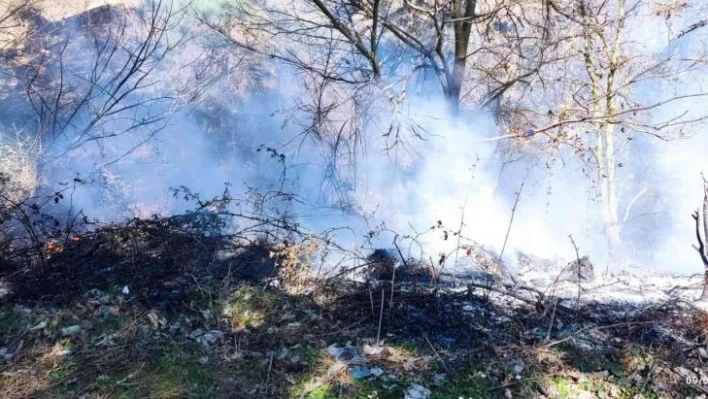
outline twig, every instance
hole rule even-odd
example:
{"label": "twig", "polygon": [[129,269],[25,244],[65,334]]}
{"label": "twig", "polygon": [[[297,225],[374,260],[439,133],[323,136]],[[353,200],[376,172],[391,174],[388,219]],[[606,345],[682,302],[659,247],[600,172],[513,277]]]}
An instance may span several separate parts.
{"label": "twig", "polygon": [[[394,264],[392,275],[391,284],[391,289],[390,308],[389,319],[393,318],[394,304],[395,283],[396,269]],[[395,235],[393,243],[397,251],[405,269],[408,270],[408,264],[401,251],[397,241],[399,236]]]}
{"label": "twig", "polygon": [[346,331],[356,326],[361,324],[365,321],[369,319],[370,316],[367,315],[367,316],[360,320],[350,325],[344,327],[338,330],[320,334],[314,334],[313,336],[317,337],[321,337],[334,335],[338,335],[345,331]]}
{"label": "twig", "polygon": [[371,283],[367,284],[367,285],[369,293],[370,303],[371,307],[371,311],[372,317],[375,317],[375,312],[374,305],[373,294],[371,288]]}
{"label": "twig", "polygon": [[[440,270],[436,271],[435,280],[435,286],[434,290],[436,297],[439,290],[440,284],[440,280],[442,272],[442,267],[445,265],[442,265]],[[432,257],[429,256],[429,258],[431,270],[435,271],[434,261],[433,261]]]}
{"label": "twig", "polygon": [[554,302],[554,305],[549,326],[546,337],[545,341],[550,341],[552,330],[554,323],[555,316],[557,305],[559,300],[557,298]]}
{"label": "twig", "polygon": [[502,261],[504,252],[507,244],[510,233],[512,227],[515,214],[520,198],[524,186],[524,182],[522,182],[519,190],[516,194],[516,198],[512,211],[510,220],[504,241],[500,254],[499,259],[499,268],[501,268]]}
{"label": "twig", "polygon": [[576,254],[577,277],[578,279],[577,283],[578,287],[578,293],[576,306],[579,312],[580,307],[581,291],[581,262],[578,248],[571,234],[570,233],[569,238],[574,249]]}
{"label": "twig", "polygon": [[379,322],[377,336],[377,346],[379,345],[380,341],[380,336],[382,324],[383,314],[383,310],[385,298],[385,289],[382,289],[381,300],[381,304]]}
{"label": "twig", "polygon": [[642,196],[648,191],[649,187],[650,186],[645,183],[643,187],[638,193],[629,203],[625,211],[625,214],[622,223],[627,223],[633,207]]}
{"label": "twig", "polygon": [[[539,304],[540,299],[534,300],[520,295],[514,292],[508,290],[495,287],[484,284],[472,283],[472,282],[467,284],[469,286],[484,289],[508,296],[531,305],[536,306]],[[541,299],[544,298],[543,294],[536,290],[530,287],[517,287],[517,289],[527,290],[534,293],[538,294]],[[562,305],[556,305],[560,311],[568,314],[573,310]],[[464,295],[468,295],[465,292]]]}
{"label": "twig", "polygon": [[135,371],[129,374],[124,378],[116,382],[116,385],[121,385],[126,383],[127,381],[132,379],[136,377],[142,370],[145,367],[146,363],[142,363],[140,367]]}
{"label": "twig", "polygon": [[197,288],[200,292],[208,294],[210,303],[210,309],[212,306],[213,302],[212,293],[210,290],[204,289],[201,286],[199,282],[196,277],[192,274],[190,272],[190,276],[196,284]]}
{"label": "twig", "polygon": [[355,266],[344,270],[337,274],[333,276],[328,277],[323,281],[325,282],[329,282],[335,280],[356,270],[360,269],[364,267],[369,266],[374,264],[374,262],[367,262],[360,265]]}
{"label": "twig", "polygon": [[[466,197],[464,204],[462,208],[460,220],[460,224],[457,233],[457,242],[455,250],[455,259],[452,267],[457,267],[458,263],[460,246],[462,237],[462,232],[464,224],[464,219],[465,213],[468,197]],[[469,191],[468,194],[469,196]]]}
{"label": "twig", "polygon": [[268,387],[271,374],[273,361],[274,357],[274,352],[271,352],[267,377],[264,387],[264,391],[268,392],[267,391],[267,387]]}
{"label": "twig", "polygon": [[423,335],[424,338],[437,358],[441,363],[445,369],[449,372],[449,369],[444,361],[436,350],[431,343],[426,335]]}
{"label": "twig", "polygon": [[612,328],[623,326],[627,326],[641,324],[651,324],[656,322],[654,319],[649,321],[644,321],[624,322],[603,326],[590,327],[582,329],[571,335],[563,339],[552,342],[541,347],[542,348],[549,348],[570,340],[574,338],[583,333],[590,331],[595,331]]}
{"label": "twig", "polygon": [[226,289],[228,289],[231,285],[232,265],[232,262],[229,262],[229,265],[227,274],[222,281],[223,287]]}

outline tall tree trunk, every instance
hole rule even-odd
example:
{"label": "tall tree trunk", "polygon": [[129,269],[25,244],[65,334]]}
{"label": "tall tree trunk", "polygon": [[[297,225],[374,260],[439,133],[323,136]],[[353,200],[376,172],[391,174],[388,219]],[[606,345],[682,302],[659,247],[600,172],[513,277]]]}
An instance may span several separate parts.
{"label": "tall tree trunk", "polygon": [[597,164],[597,184],[600,197],[603,223],[608,245],[609,263],[615,263],[622,262],[621,222],[618,217],[619,211],[619,203],[617,191],[615,149],[615,129],[617,110],[615,95],[616,80],[619,70],[619,61],[621,50],[621,40],[625,16],[625,0],[619,0],[618,17],[614,40],[608,54],[609,65],[604,92],[601,87],[601,75],[597,72],[601,65],[596,58],[594,49],[595,43],[594,36],[597,30],[591,14],[592,10],[588,8],[584,1],[580,2],[580,13],[583,23],[584,48],[583,53],[586,71],[589,77],[592,100],[592,118],[601,122],[596,123],[597,129],[595,151],[595,156]]}
{"label": "tall tree trunk", "polygon": [[607,237],[609,258],[611,263],[622,262],[621,222],[618,217],[619,209],[617,191],[616,170],[616,166],[614,150],[614,125],[610,123],[605,125],[605,127],[602,131],[604,146],[604,151],[602,172],[601,190],[603,213],[603,220],[605,227],[605,232]]}
{"label": "tall tree trunk", "polygon": [[[615,180],[614,139],[614,125],[606,122],[602,123],[598,122],[596,126],[596,141],[594,150],[597,172],[597,186],[601,207],[602,220],[607,240],[610,263],[614,263],[621,252],[620,227],[618,219],[616,179]],[[607,107],[612,105],[612,100],[607,93],[603,93],[601,87],[601,79],[597,72],[596,60],[593,54],[593,33],[585,4],[581,3],[580,11],[585,23],[583,30],[585,46],[583,53],[586,71],[590,80],[590,87],[592,99],[592,118],[596,120],[603,120],[607,110],[603,111],[603,104]]]}
{"label": "tall tree trunk", "polygon": [[462,88],[466,66],[464,60],[460,61],[455,60],[452,73],[449,78],[447,96],[447,100],[452,114],[456,116],[459,112]]}
{"label": "tall tree trunk", "polygon": [[475,17],[476,0],[452,0],[452,14],[454,30],[454,59],[452,67],[452,73],[447,76],[447,91],[446,96],[452,113],[455,115],[459,112],[462,90],[466,69],[468,48],[469,44],[472,24]]}
{"label": "tall tree trunk", "polygon": [[603,131],[604,136],[605,166],[605,194],[603,198],[606,215],[605,223],[608,242],[608,247],[611,263],[622,262],[621,224],[618,217],[619,209],[617,190],[615,152],[615,147],[614,143],[617,108],[615,97],[615,86],[619,68],[619,60],[621,53],[621,43],[625,17],[625,0],[619,0],[618,9],[618,20],[614,40],[609,57],[609,67],[606,84],[605,99],[605,110],[607,119]]}

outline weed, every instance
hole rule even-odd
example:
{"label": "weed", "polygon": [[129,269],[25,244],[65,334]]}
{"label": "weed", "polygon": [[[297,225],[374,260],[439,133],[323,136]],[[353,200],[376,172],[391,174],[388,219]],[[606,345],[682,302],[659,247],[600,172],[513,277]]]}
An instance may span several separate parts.
{"label": "weed", "polygon": [[318,387],[317,387],[308,392],[305,398],[310,399],[328,399],[337,397],[334,387],[330,385],[323,385]]}
{"label": "weed", "polygon": [[551,379],[552,385],[556,392],[558,397],[564,398],[568,398],[574,396],[574,382],[569,377],[561,376],[556,376]]}
{"label": "weed", "polygon": [[246,285],[242,285],[232,296],[232,299],[228,302],[223,311],[231,320],[232,328],[251,326],[257,326],[264,322],[278,302],[278,298],[275,294]]}

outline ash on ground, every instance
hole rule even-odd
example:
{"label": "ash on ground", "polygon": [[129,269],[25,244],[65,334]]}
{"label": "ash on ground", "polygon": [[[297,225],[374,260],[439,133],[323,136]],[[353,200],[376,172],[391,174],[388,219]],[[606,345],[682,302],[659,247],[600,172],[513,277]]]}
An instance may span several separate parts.
{"label": "ash on ground", "polygon": [[592,302],[624,302],[631,303],[654,302],[679,299],[691,301],[697,300],[701,295],[703,287],[703,279],[701,274],[688,275],[684,274],[673,274],[650,271],[636,266],[630,266],[620,271],[604,274],[604,268],[593,264],[587,256],[567,263],[560,259],[549,260],[518,253],[519,269],[515,276],[519,283],[544,292],[552,292],[555,296],[563,298],[577,298],[579,289],[581,301]]}
{"label": "ash on ground", "polygon": [[476,246],[459,256],[452,256],[437,265],[412,259],[403,262],[395,249],[375,249],[367,259],[370,264],[368,272],[373,281],[391,281],[395,271],[395,279],[403,284],[434,285],[443,290],[456,291],[467,289],[469,284],[517,292],[521,295],[537,292],[562,299],[571,299],[585,303],[621,303],[636,304],[680,299],[695,302],[700,307],[708,308],[708,302],[699,301],[703,287],[703,274],[686,275],[655,272],[632,265],[620,271],[605,273],[605,265],[595,265],[587,255],[570,262],[559,257],[549,259],[520,252],[513,254],[517,261],[513,267],[499,260],[499,254],[482,246]]}

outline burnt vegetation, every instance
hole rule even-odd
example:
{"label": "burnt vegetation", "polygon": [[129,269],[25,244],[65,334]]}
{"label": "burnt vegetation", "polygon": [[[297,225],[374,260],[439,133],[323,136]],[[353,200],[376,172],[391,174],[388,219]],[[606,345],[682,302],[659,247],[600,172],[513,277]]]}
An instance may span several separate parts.
{"label": "burnt vegetation", "polygon": [[[3,253],[0,345],[4,373],[0,383],[7,397],[151,396],[208,397],[358,397],[362,394],[401,398],[418,384],[436,397],[572,397],[586,391],[601,397],[679,397],[703,393],[700,370],[705,370],[707,314],[680,300],[648,305],[585,302],[581,304],[527,287],[526,295],[502,279],[458,279],[444,272],[446,257],[428,262],[406,257],[398,249],[374,249],[367,255],[345,254],[359,264],[349,269],[326,272],[318,268],[322,257],[340,250],[324,237],[307,234],[283,220],[264,218],[254,227],[238,231],[226,229],[247,216],[227,212],[222,204],[236,200],[227,194],[205,201],[188,191],[194,210],[181,215],[140,219],[105,225],[94,225],[86,218],[70,226],[41,223],[43,213],[67,200],[56,195],[24,204],[4,203],[6,228],[15,214],[33,221],[24,225],[42,246],[32,245],[32,240],[5,242]],[[581,259],[582,267],[572,264],[563,272],[569,279],[588,278],[588,259]],[[32,381],[21,373],[31,368],[54,375],[51,381]],[[462,253],[481,252],[483,247],[464,247]],[[400,246],[410,237],[397,236],[395,244]]]}

